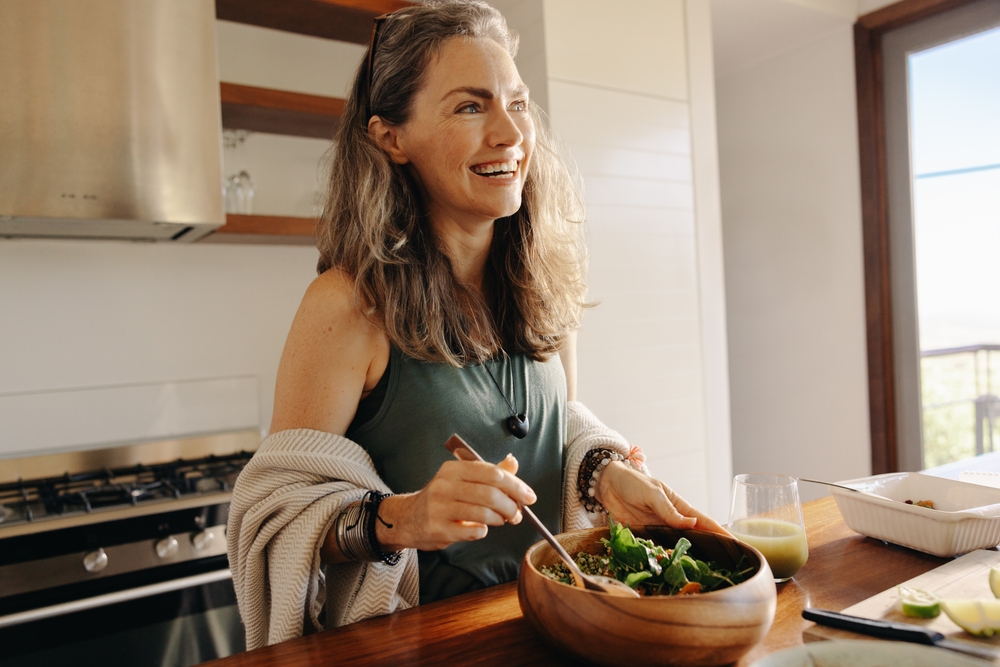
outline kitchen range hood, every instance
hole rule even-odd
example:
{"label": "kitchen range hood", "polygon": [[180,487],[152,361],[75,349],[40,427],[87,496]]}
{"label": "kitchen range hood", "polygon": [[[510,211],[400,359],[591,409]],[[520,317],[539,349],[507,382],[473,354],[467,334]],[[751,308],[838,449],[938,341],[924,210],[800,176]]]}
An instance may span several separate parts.
{"label": "kitchen range hood", "polygon": [[0,0],[0,237],[42,237],[196,241],[224,223],[220,99],[216,60],[214,0]]}

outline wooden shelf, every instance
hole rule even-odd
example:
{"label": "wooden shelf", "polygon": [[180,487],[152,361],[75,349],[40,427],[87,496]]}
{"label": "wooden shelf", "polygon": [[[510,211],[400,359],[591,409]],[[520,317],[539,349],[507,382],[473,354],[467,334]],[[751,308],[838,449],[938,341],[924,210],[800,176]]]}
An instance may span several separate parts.
{"label": "wooden shelf", "polygon": [[[319,138],[330,140],[338,124],[346,101],[340,99],[220,82],[223,127],[286,135]],[[313,245],[316,219],[303,217],[227,214],[227,223],[201,242]]]}
{"label": "wooden shelf", "polygon": [[373,20],[375,16],[415,4],[404,0],[216,0],[216,17],[220,19],[328,39],[364,44],[368,44],[373,28]]}
{"label": "wooden shelf", "polygon": [[[311,36],[368,45],[371,34],[376,16],[416,4],[405,0],[216,0],[216,15],[218,19]],[[223,82],[220,87],[224,128],[331,140],[338,126],[346,102],[342,99],[247,86]],[[316,219],[298,217],[227,214],[227,223],[201,241],[211,243],[251,243],[313,245]]]}
{"label": "wooden shelf", "polygon": [[315,245],[314,233],[317,222],[314,218],[284,216],[248,215],[226,214],[226,224],[199,242],[208,243],[278,244],[291,245]]}
{"label": "wooden shelf", "polygon": [[260,132],[331,140],[338,126],[345,104],[343,99],[221,82],[222,122],[224,128],[249,130]]}

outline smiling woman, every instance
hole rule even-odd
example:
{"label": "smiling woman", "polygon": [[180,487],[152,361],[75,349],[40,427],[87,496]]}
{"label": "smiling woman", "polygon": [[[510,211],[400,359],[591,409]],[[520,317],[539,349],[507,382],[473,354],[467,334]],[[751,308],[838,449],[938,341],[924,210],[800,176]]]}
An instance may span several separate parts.
{"label": "smiling woman", "polygon": [[[426,2],[379,18],[370,49],[358,71],[332,151],[334,166],[318,239],[320,275],[308,289],[291,328],[279,368],[272,431],[236,484],[228,531],[230,560],[249,648],[515,579],[522,556],[537,538],[518,508],[528,504],[552,532],[602,523],[606,506],[621,522],[723,531],[662,483],[648,476],[637,451],[575,401],[574,337],[585,303],[582,201],[513,62],[517,41],[497,11],[481,1]],[[486,461],[452,461],[443,443],[455,432],[474,445]]]}

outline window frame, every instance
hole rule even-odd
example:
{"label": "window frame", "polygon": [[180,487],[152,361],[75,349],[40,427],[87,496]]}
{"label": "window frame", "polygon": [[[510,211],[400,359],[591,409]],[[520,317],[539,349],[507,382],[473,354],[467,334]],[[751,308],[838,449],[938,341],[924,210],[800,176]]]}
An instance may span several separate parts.
{"label": "window frame", "polygon": [[[910,300],[915,299],[912,258],[909,263],[899,257],[900,248],[892,244],[894,226],[890,212],[890,178],[884,69],[883,38],[887,33],[966,6],[980,3],[984,0],[903,0],[860,17],[854,27],[865,285],[872,474],[880,474],[914,467],[915,456],[906,448],[914,436],[913,395],[917,397],[916,437],[920,438],[919,367],[905,368],[897,364],[897,359],[912,357],[916,338],[916,303],[899,303],[898,294],[908,292]],[[908,235],[896,232],[897,242],[912,244],[912,226]]]}

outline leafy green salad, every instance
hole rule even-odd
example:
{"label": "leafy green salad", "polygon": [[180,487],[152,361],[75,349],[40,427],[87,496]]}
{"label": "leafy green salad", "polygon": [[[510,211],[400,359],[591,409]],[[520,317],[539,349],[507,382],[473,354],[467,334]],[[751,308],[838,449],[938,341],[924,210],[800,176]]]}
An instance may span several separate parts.
{"label": "leafy green salad", "polygon": [[[688,554],[692,542],[682,536],[672,549],[666,549],[646,539],[636,537],[629,528],[611,519],[609,537],[601,540],[607,552],[602,556],[581,552],[576,555],[575,562],[585,574],[613,577],[645,595],[688,595],[708,592],[742,583],[752,572],[752,568],[744,565],[743,557],[733,571],[719,568],[716,564],[695,559]],[[540,568],[543,575],[573,586],[572,577],[566,565],[560,563]]]}

